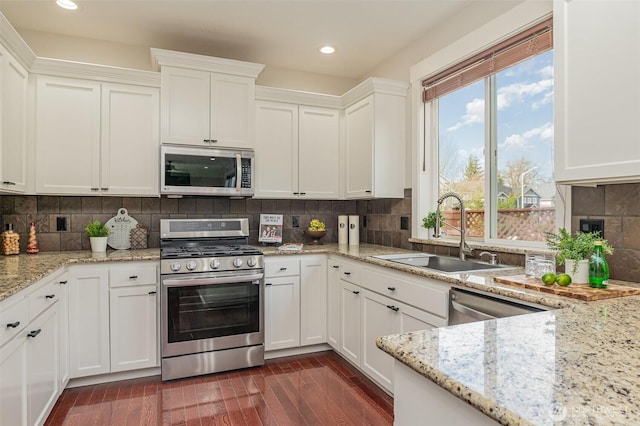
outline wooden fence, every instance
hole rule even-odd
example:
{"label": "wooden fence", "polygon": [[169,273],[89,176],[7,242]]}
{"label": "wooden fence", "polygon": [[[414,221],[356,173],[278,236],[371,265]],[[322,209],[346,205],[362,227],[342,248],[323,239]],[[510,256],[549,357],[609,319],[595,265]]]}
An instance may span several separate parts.
{"label": "wooden fence", "polygon": [[[498,209],[497,238],[502,239],[532,241],[544,241],[546,232],[553,232],[555,223],[555,207],[543,207],[539,208],[530,208]],[[467,237],[473,237],[484,238],[485,211],[481,210],[466,210],[466,217]],[[460,228],[460,210],[442,210],[446,225],[443,227],[447,235],[459,235],[458,231],[452,227]]]}

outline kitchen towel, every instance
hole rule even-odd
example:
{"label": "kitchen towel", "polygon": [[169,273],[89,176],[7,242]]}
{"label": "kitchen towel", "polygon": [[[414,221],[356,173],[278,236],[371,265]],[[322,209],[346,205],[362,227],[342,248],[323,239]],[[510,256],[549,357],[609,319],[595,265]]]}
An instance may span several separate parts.
{"label": "kitchen towel", "polygon": [[339,215],[338,218],[338,243],[341,244],[348,244],[348,216],[346,215]]}
{"label": "kitchen towel", "polygon": [[359,215],[350,215],[348,218],[349,225],[348,240],[348,245],[359,245]]}

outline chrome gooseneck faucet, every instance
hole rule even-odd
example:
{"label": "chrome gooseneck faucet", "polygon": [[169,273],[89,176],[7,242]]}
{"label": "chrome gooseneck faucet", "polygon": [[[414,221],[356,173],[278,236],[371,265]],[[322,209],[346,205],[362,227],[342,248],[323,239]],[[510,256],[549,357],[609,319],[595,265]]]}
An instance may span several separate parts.
{"label": "chrome gooseneck faucet", "polygon": [[468,245],[466,241],[466,214],[464,204],[461,196],[453,192],[447,192],[440,197],[437,202],[436,219],[433,236],[436,238],[440,238],[440,208],[443,201],[448,198],[452,197],[458,200],[460,204],[461,222],[460,228],[457,228],[449,224],[449,226],[459,231],[460,233],[459,258],[464,261],[466,254],[473,255],[473,250]]}

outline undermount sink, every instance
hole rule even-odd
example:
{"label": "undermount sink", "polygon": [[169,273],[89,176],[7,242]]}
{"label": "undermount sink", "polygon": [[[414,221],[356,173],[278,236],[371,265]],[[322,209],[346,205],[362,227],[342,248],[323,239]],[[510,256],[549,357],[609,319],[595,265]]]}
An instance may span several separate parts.
{"label": "undermount sink", "polygon": [[406,253],[402,254],[396,254],[372,256],[374,258],[393,262],[415,267],[430,269],[446,273],[464,273],[505,269],[513,268],[513,267],[502,265],[493,265],[488,263],[472,260],[462,260],[452,257],[435,255],[424,253]]}

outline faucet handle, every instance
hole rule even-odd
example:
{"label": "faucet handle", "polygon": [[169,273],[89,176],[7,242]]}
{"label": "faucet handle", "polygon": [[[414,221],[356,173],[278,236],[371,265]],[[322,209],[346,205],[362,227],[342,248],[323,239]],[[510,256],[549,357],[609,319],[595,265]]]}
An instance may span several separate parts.
{"label": "faucet handle", "polygon": [[484,251],[478,254],[478,258],[480,258],[481,259],[483,255],[489,255],[490,257],[490,261],[488,262],[492,265],[497,265],[497,254],[488,252],[486,251]]}

